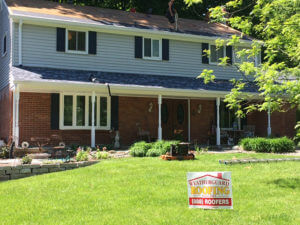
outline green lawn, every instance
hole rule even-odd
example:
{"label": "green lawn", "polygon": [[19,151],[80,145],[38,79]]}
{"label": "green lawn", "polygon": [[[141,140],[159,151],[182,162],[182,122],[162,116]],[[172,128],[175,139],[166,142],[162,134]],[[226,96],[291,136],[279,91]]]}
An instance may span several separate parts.
{"label": "green lawn", "polygon": [[[70,171],[48,174],[0,183],[0,224],[111,224],[202,224],[300,224],[300,162],[287,162],[233,165],[229,166],[219,164],[217,160],[246,157],[283,157],[274,155],[258,154],[222,154],[212,155],[204,154],[194,161],[164,161],[157,158],[135,158],[106,160],[92,166]],[[212,210],[192,209],[188,208],[186,173],[194,171],[232,171],[234,210]]]}

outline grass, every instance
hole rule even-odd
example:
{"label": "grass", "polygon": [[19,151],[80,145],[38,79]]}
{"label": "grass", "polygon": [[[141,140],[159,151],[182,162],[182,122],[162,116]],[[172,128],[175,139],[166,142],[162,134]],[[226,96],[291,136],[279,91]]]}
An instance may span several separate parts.
{"label": "grass", "polygon": [[[205,154],[198,156],[196,161],[164,161],[157,158],[138,158],[114,159],[103,161],[98,164],[89,167],[57,173],[48,174],[0,183],[0,224],[152,224],[256,224],[300,224],[300,205],[299,201],[300,191],[300,162],[289,162],[231,165],[232,166],[218,164],[219,159],[245,158],[252,157],[260,158],[285,157],[276,155],[253,154],[221,154],[213,155]],[[234,210],[212,210],[188,209],[186,173],[194,171],[232,171]]]}

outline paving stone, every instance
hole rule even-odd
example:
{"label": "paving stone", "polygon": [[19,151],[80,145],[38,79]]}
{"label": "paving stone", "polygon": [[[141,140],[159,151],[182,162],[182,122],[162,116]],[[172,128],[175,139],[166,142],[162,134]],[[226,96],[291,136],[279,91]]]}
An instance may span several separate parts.
{"label": "paving stone", "polygon": [[30,176],[29,174],[12,174],[10,178],[12,179],[16,179],[23,178]]}
{"label": "paving stone", "polygon": [[0,171],[5,170],[11,170],[12,167],[10,166],[2,166],[4,167],[0,167]]}
{"label": "paving stone", "polygon": [[70,168],[77,168],[78,167],[77,163],[64,163],[60,165],[61,167]]}
{"label": "paving stone", "polygon": [[24,169],[20,169],[20,174],[26,174],[31,173],[31,169],[29,168],[22,168]]}
{"label": "paving stone", "polygon": [[0,175],[0,181],[5,181],[10,180],[10,175],[2,175],[4,176]]}
{"label": "paving stone", "polygon": [[50,173],[53,172],[65,171],[65,168],[60,168],[62,167],[58,168],[49,168],[49,171]]}
{"label": "paving stone", "polygon": [[56,168],[60,166],[60,164],[44,164],[46,165],[41,165],[41,168]]}
{"label": "paving stone", "polygon": [[2,170],[1,172],[0,170],[0,176],[2,176],[6,175],[6,171]]}
{"label": "paving stone", "polygon": [[8,170],[7,169],[6,174],[19,174],[20,172],[20,170],[18,169],[11,169],[13,170]]}
{"label": "paving stone", "polygon": [[32,173],[40,174],[41,173],[48,173],[49,171],[49,169],[47,168],[34,168],[33,170],[32,168]]}

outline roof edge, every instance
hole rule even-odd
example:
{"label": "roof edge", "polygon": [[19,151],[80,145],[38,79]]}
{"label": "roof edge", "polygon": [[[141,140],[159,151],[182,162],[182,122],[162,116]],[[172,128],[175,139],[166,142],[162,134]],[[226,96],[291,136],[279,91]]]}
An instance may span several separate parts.
{"label": "roof edge", "polygon": [[[88,28],[92,28],[102,32],[104,31],[108,33],[128,35],[149,35],[149,34],[166,37],[169,37],[170,39],[188,41],[197,42],[205,40],[210,42],[214,41],[219,38],[221,38],[225,40],[229,40],[229,38],[217,36],[210,37],[208,36],[191,34],[166,31],[151,30],[138,28],[134,27],[129,27],[109,25],[94,24],[86,22],[72,21],[67,19],[63,19],[45,18],[39,16],[19,15],[16,14],[8,7],[11,19],[15,22],[19,22],[21,20],[28,23],[38,25],[55,26],[59,25],[64,27],[73,26],[83,27]],[[248,45],[252,44],[254,40],[240,40],[241,45]]]}

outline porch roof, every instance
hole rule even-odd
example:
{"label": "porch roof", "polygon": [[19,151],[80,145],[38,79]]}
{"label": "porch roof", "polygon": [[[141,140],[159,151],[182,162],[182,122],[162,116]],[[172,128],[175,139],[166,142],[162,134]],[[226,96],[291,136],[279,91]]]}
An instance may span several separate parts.
{"label": "porch roof", "polygon": [[[193,90],[229,92],[233,86],[229,80],[224,80],[218,79],[208,84],[204,84],[203,79],[197,79],[194,77],[170,76],[154,75],[143,74],[123,73],[112,72],[92,71],[73,70],[49,68],[31,67],[12,67],[12,75],[15,82],[21,81],[22,82],[40,82],[42,81],[52,83],[74,83],[96,84],[94,83],[117,85],[131,87],[146,87],[162,89],[164,88],[171,89]],[[243,91],[247,92],[258,93],[257,88],[254,83],[249,83]],[[96,78],[96,82],[90,82],[90,76],[92,75]]]}

